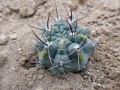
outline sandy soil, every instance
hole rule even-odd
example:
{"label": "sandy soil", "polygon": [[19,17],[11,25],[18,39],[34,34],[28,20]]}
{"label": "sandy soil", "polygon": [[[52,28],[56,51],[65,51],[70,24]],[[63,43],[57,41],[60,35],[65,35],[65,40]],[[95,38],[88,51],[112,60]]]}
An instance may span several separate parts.
{"label": "sandy soil", "polygon": [[[63,75],[52,75],[52,73],[46,70],[40,70],[36,67],[29,67],[30,63],[28,62],[33,61],[33,57],[36,55],[36,51],[34,48],[34,44],[36,43],[36,39],[29,27],[28,24],[39,27],[38,25],[42,18],[44,24],[46,21],[47,14],[50,10],[52,12],[52,16],[56,16],[55,12],[54,1],[52,0],[0,0],[0,90],[120,90],[120,35],[119,37],[120,31],[120,0],[87,0],[87,2],[81,5],[75,0],[63,0],[67,8],[69,4],[73,4],[72,5],[74,9],[74,13],[81,11],[82,14],[79,15],[79,18],[89,13],[91,14],[79,22],[80,27],[87,25],[92,31],[90,38],[93,39],[96,37],[99,38],[100,45],[97,50],[90,58],[87,66],[87,70],[85,72],[77,73],[67,73],[67,81]],[[59,15],[65,16],[65,11],[63,7],[60,3],[60,0],[57,4],[59,11]],[[38,35],[40,32],[34,29]]]}

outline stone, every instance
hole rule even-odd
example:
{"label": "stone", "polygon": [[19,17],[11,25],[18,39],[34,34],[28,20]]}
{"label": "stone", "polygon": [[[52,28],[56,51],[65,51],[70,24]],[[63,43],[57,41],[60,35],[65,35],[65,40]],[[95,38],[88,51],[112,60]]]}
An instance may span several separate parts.
{"label": "stone", "polygon": [[13,40],[17,39],[17,34],[12,34],[11,33],[10,38]]}
{"label": "stone", "polygon": [[120,30],[120,25],[118,25],[120,24],[116,25],[115,29],[118,30]]}
{"label": "stone", "polygon": [[36,90],[43,90],[42,87],[39,86]]}
{"label": "stone", "polygon": [[0,20],[0,25],[2,23],[3,19],[1,17]]}
{"label": "stone", "polygon": [[23,64],[24,66],[27,59],[26,57],[21,57],[19,60],[19,64],[23,66]]}
{"label": "stone", "polygon": [[22,51],[22,48],[18,48],[18,51]]}
{"label": "stone", "polygon": [[83,77],[81,75],[77,74],[75,75],[76,79],[75,77],[76,80],[74,81],[79,82],[83,82]]}
{"label": "stone", "polygon": [[21,55],[23,53],[22,50],[22,48],[18,48],[18,51]]}
{"label": "stone", "polygon": [[18,52],[21,54],[24,52],[20,51]]}
{"label": "stone", "polygon": [[119,72],[117,71],[110,71],[109,76],[109,78],[113,80],[114,79],[118,77],[119,76]]}
{"label": "stone", "polygon": [[105,71],[104,72],[107,74],[111,73],[109,72],[111,71],[107,68],[103,70]]}
{"label": "stone", "polygon": [[4,11],[5,16],[6,15],[10,15],[12,13],[10,9],[8,8],[7,7]]}
{"label": "stone", "polygon": [[106,53],[106,58],[109,59],[112,57],[110,53]]}
{"label": "stone", "polygon": [[107,90],[113,90],[112,87],[113,86],[108,84],[106,85],[105,85],[104,89]]}
{"label": "stone", "polygon": [[108,50],[109,49],[109,45],[107,44],[102,44],[100,47],[104,50]]}
{"label": "stone", "polygon": [[42,79],[44,75],[38,75],[39,80],[41,80]]}
{"label": "stone", "polygon": [[103,90],[105,88],[107,87],[104,85],[102,85]]}
{"label": "stone", "polygon": [[105,26],[104,26],[102,30],[103,34],[106,35],[111,35],[112,32],[108,29],[105,29],[109,27]]}
{"label": "stone", "polygon": [[93,82],[93,85],[95,89],[98,89],[99,87],[96,82]]}
{"label": "stone", "polygon": [[84,75],[83,77],[84,79],[88,79],[88,75]]}
{"label": "stone", "polygon": [[28,86],[31,87],[33,85],[33,81],[30,80],[28,83]]}
{"label": "stone", "polygon": [[20,5],[21,2],[18,0],[9,0],[7,1],[8,5],[8,8],[13,11],[17,11],[18,13]]}
{"label": "stone", "polygon": [[48,2],[47,1],[47,0],[36,0],[36,4],[39,5],[43,5]]}
{"label": "stone", "polygon": [[7,44],[8,40],[7,36],[4,34],[0,34],[0,45],[4,45]]}
{"label": "stone", "polygon": [[92,74],[92,81],[96,82],[95,81],[97,77],[96,76],[96,75]]}
{"label": "stone", "polygon": [[116,84],[119,88],[120,86],[120,82],[116,82]]}
{"label": "stone", "polygon": [[5,55],[1,54],[0,55],[0,67],[4,65],[4,64],[7,59],[7,57]]}
{"label": "stone", "polygon": [[80,5],[81,4],[84,4],[88,1],[86,0],[79,0]]}
{"label": "stone", "polygon": [[113,37],[118,37],[120,35],[117,33],[113,33]]}
{"label": "stone", "polygon": [[4,11],[3,10],[3,8],[1,4],[0,6],[0,12]]}
{"label": "stone", "polygon": [[98,89],[102,87],[103,86],[99,83],[93,82],[94,89],[100,90]]}
{"label": "stone", "polygon": [[105,43],[105,39],[103,35],[102,35],[98,37],[99,43]]}
{"label": "stone", "polygon": [[116,49],[111,50],[115,53],[118,53],[119,51],[120,50],[116,48]]}
{"label": "stone", "polygon": [[115,58],[116,57],[119,56],[119,53],[114,53]]}
{"label": "stone", "polygon": [[70,84],[66,83],[65,83],[61,85],[60,84],[59,89],[62,90],[69,90],[70,88]]}
{"label": "stone", "polygon": [[[106,5],[106,9],[107,9],[113,12],[117,11],[118,7],[119,9],[119,3],[118,5],[115,1],[111,1],[111,3],[115,3],[111,5],[105,4],[103,5]],[[116,1],[117,1],[118,0],[116,0]]]}
{"label": "stone", "polygon": [[85,75],[86,75],[90,76],[90,72],[89,71],[85,71]]}
{"label": "stone", "polygon": [[20,15],[22,17],[28,17],[34,14],[36,8],[36,4],[34,0],[21,0],[21,5],[19,9]]}
{"label": "stone", "polygon": [[120,61],[120,56],[116,59]]}
{"label": "stone", "polygon": [[91,32],[92,35],[95,35],[96,33],[95,29],[94,31],[93,29]]}

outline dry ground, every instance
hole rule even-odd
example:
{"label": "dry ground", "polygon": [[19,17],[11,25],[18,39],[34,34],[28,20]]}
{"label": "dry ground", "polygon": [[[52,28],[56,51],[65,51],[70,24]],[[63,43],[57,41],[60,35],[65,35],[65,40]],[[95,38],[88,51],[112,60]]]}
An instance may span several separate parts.
{"label": "dry ground", "polygon": [[[80,73],[67,73],[67,80],[65,80],[63,75],[52,75],[49,71],[43,70],[37,70],[37,67],[28,67],[29,65],[28,61],[32,59],[31,57],[35,56],[36,52],[34,45],[36,41],[35,37],[32,33],[28,24],[32,25],[37,26],[38,22],[41,22],[41,18],[45,23],[46,21],[47,14],[50,10],[52,12],[52,16],[56,16],[54,4],[54,0],[0,0],[0,90],[120,90],[120,34],[120,0],[89,0],[84,4],[76,3],[76,0],[63,0],[67,8],[70,3],[73,7],[75,12],[79,12],[80,10],[82,14],[79,15],[79,18],[83,16],[88,13],[92,13],[90,15],[79,22],[79,24],[82,28],[86,24],[92,31],[90,38],[98,37],[100,45],[97,50],[89,60],[87,67],[87,71]],[[63,7],[60,3],[60,0],[57,4],[59,11],[59,15],[65,16],[65,11]],[[37,32],[40,31],[33,29]]]}

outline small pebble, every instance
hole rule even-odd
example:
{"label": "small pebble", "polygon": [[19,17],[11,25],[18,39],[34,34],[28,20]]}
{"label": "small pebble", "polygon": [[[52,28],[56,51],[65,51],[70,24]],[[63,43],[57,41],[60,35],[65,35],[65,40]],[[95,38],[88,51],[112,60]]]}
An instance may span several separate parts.
{"label": "small pebble", "polygon": [[39,80],[41,80],[43,77],[43,75],[38,75]]}
{"label": "small pebble", "polygon": [[19,9],[21,17],[27,17],[33,15],[35,11],[36,5],[35,1],[33,0],[24,0],[26,1],[22,0],[22,2],[23,6],[22,4],[21,7]]}
{"label": "small pebble", "polygon": [[102,86],[100,83],[96,84],[100,87]]}
{"label": "small pebble", "polygon": [[108,50],[109,49],[109,45],[107,44],[102,44],[101,47],[103,50]]}
{"label": "small pebble", "polygon": [[110,71],[109,76],[109,78],[113,80],[114,79],[118,77],[119,76],[119,72],[115,71]]}
{"label": "small pebble", "polygon": [[3,10],[2,4],[0,7],[0,12],[4,11]]}
{"label": "small pebble", "polygon": [[119,49],[114,49],[112,50],[114,53],[118,53],[119,51]]}
{"label": "small pebble", "polygon": [[12,13],[10,9],[8,8],[7,7],[4,11],[5,16],[6,15],[10,15]]}
{"label": "small pebble", "polygon": [[98,89],[98,86],[96,82],[93,82],[93,85],[95,89]]}
{"label": "small pebble", "polygon": [[21,54],[24,52],[20,51],[18,52]]}
{"label": "small pebble", "polygon": [[116,59],[120,61],[120,56]]}
{"label": "small pebble", "polygon": [[76,82],[80,82],[78,81],[83,82],[83,77],[81,75],[77,75],[76,73],[75,78],[76,76]]}
{"label": "small pebble", "polygon": [[7,58],[5,55],[1,54],[0,55],[0,67],[3,66]]}
{"label": "small pebble", "polygon": [[116,84],[119,88],[120,86],[120,82],[116,82]]}
{"label": "small pebble", "polygon": [[105,71],[104,72],[107,74],[111,73],[109,72],[111,71],[107,68],[103,70]]}
{"label": "small pebble", "polygon": [[83,78],[86,79],[88,78],[88,75],[84,75]]}
{"label": "small pebble", "polygon": [[106,86],[104,85],[102,85],[102,88],[106,88]]}
{"label": "small pebble", "polygon": [[8,40],[7,36],[3,34],[0,34],[0,45],[4,45],[7,44]]}
{"label": "small pebble", "polygon": [[3,19],[1,17],[0,19],[0,23],[2,23]]}
{"label": "small pebble", "polygon": [[25,57],[21,57],[19,60],[19,64],[23,66],[25,63],[25,61],[28,59]]}
{"label": "small pebble", "polygon": [[22,51],[22,48],[18,48],[18,51]]}
{"label": "small pebble", "polygon": [[81,4],[85,4],[87,0],[79,0],[80,5]]}
{"label": "small pebble", "polygon": [[94,31],[93,29],[91,32],[92,35],[95,35],[96,33],[95,29]]}
{"label": "small pebble", "polygon": [[106,58],[109,59],[112,57],[110,53],[106,53]]}
{"label": "small pebble", "polygon": [[105,43],[105,37],[101,36],[98,37],[99,43]]}
{"label": "small pebble", "polygon": [[114,53],[115,58],[116,57],[119,56],[119,53]]}
{"label": "small pebble", "polygon": [[118,37],[120,35],[117,33],[113,33],[113,37]]}
{"label": "small pebble", "polygon": [[106,90],[113,90],[112,87],[112,85],[107,85],[103,88]]}
{"label": "small pebble", "polygon": [[12,34],[11,33],[10,38],[13,40],[17,39],[17,34]]}
{"label": "small pebble", "polygon": [[19,53],[22,54],[22,48],[18,48]]}

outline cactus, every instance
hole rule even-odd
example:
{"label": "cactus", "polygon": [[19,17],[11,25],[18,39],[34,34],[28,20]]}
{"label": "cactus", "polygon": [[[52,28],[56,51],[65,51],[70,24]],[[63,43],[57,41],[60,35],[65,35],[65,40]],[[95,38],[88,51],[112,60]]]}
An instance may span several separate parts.
{"label": "cactus", "polygon": [[[78,19],[73,18],[71,6],[70,8],[71,12],[70,16],[64,4],[63,5],[67,13],[68,17],[66,20],[62,19],[58,16],[57,8],[56,6],[56,11],[57,17],[53,25],[49,25],[49,19],[51,14],[49,12],[48,16],[47,25],[43,25],[42,23],[42,28],[36,28],[38,29],[42,31],[42,40],[33,30],[33,32],[40,42],[37,43],[35,47],[36,47],[38,52],[39,60],[40,63],[42,68],[47,68],[47,70],[49,70],[54,74],[64,74],[68,72],[76,72],[81,70],[84,69],[87,64],[89,56],[91,55],[95,48],[95,44],[89,39],[90,30],[86,28],[87,29],[83,29],[77,25],[77,22],[84,18]],[[85,17],[88,16],[87,14]],[[35,28],[37,27],[33,27]]]}

